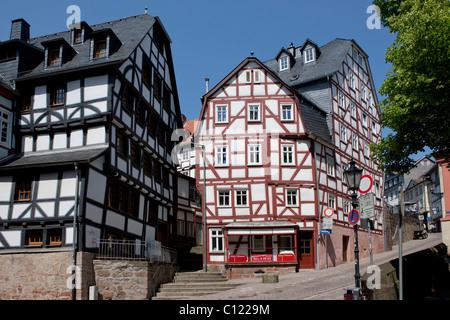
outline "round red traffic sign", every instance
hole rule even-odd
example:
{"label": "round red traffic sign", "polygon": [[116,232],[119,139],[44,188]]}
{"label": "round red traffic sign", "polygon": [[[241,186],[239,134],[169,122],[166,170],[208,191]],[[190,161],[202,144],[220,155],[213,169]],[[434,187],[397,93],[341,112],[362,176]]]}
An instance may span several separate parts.
{"label": "round red traffic sign", "polygon": [[354,225],[356,225],[358,222],[360,218],[360,215],[358,211],[354,209],[349,213],[348,218],[349,224]]}
{"label": "round red traffic sign", "polygon": [[332,217],[334,213],[334,210],[331,208],[326,208],[323,213],[326,217]]}
{"label": "round red traffic sign", "polygon": [[370,191],[373,185],[373,180],[371,176],[369,175],[364,175],[361,177],[359,191],[362,194],[364,194]]}

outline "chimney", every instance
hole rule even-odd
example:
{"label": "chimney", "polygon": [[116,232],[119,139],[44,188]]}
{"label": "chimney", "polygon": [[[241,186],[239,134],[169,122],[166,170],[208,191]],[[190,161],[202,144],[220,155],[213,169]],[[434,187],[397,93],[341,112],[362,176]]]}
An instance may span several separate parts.
{"label": "chimney", "polygon": [[292,55],[293,56],[295,57],[295,48],[293,44],[294,43],[290,43],[290,45],[288,49],[288,50]]}
{"label": "chimney", "polygon": [[209,91],[209,78],[207,77],[205,78],[206,88],[206,93],[210,92]]}
{"label": "chimney", "polygon": [[19,39],[28,42],[30,38],[30,26],[24,19],[20,18],[21,19],[12,20],[11,32],[10,37],[11,40],[15,39]]}

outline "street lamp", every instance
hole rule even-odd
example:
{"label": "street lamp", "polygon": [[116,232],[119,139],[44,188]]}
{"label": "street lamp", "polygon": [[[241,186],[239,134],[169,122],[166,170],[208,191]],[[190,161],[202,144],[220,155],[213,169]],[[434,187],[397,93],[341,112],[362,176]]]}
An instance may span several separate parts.
{"label": "street lamp", "polygon": [[[363,170],[356,167],[356,163],[352,158],[349,164],[351,166],[343,172],[346,179],[348,188],[351,192],[352,201],[352,205],[353,209],[356,209],[358,205],[357,202],[357,192],[359,188]],[[361,278],[359,270],[359,259],[358,236],[358,228],[356,223],[354,226],[355,251],[354,249],[355,255],[355,287],[358,289],[356,294],[355,300],[360,300],[360,278]]]}

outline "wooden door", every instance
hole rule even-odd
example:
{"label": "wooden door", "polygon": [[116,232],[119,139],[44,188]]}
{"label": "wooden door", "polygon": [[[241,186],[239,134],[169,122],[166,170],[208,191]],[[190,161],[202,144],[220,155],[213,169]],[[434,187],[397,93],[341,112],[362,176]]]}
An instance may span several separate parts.
{"label": "wooden door", "polygon": [[298,246],[299,268],[302,269],[309,269],[314,268],[315,264],[314,249],[314,237],[313,239],[314,232],[310,231],[306,231],[302,232],[299,232],[298,239]]}

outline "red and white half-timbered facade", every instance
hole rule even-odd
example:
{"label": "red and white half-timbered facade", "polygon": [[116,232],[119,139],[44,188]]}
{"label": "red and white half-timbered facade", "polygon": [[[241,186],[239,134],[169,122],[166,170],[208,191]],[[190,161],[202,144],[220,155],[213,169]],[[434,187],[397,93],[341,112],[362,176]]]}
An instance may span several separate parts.
{"label": "red and white half-timbered facade", "polygon": [[[204,145],[206,156],[203,162],[202,152],[197,150],[196,186],[206,200],[207,262],[210,267],[225,267],[231,277],[236,269],[249,266],[253,271],[268,267],[299,268],[321,268],[349,261],[352,257],[353,226],[347,222],[352,202],[342,173],[352,158],[357,164],[375,182],[370,191],[374,193],[376,214],[373,220],[372,243],[375,252],[382,250],[382,219],[381,214],[382,174],[370,160],[369,143],[376,143],[381,135],[376,98],[367,58],[360,52],[360,57],[352,52],[360,48],[353,41],[344,43],[349,49],[338,65],[334,65],[322,82],[312,75],[316,69],[307,69],[322,57],[329,55],[335,43],[320,48],[308,39],[302,47],[281,50],[275,59],[264,63],[253,57],[246,59],[204,96],[202,109],[195,137],[196,143]],[[321,234],[323,213],[326,208],[334,209],[332,234]],[[360,250],[362,258],[369,253],[369,240],[363,234],[360,238]],[[307,75],[315,79],[308,83]]]}
{"label": "red and white half-timbered facade", "polygon": [[[303,122],[298,95],[257,59],[249,57],[204,97],[203,106],[197,137],[199,143],[205,145],[206,155],[206,211],[208,264],[221,264],[230,265],[276,263],[296,267],[300,266],[314,268],[314,232],[317,228],[317,205],[313,142]],[[197,171],[197,188],[204,194],[203,170]],[[199,160],[197,164],[202,169],[203,162]]]}

